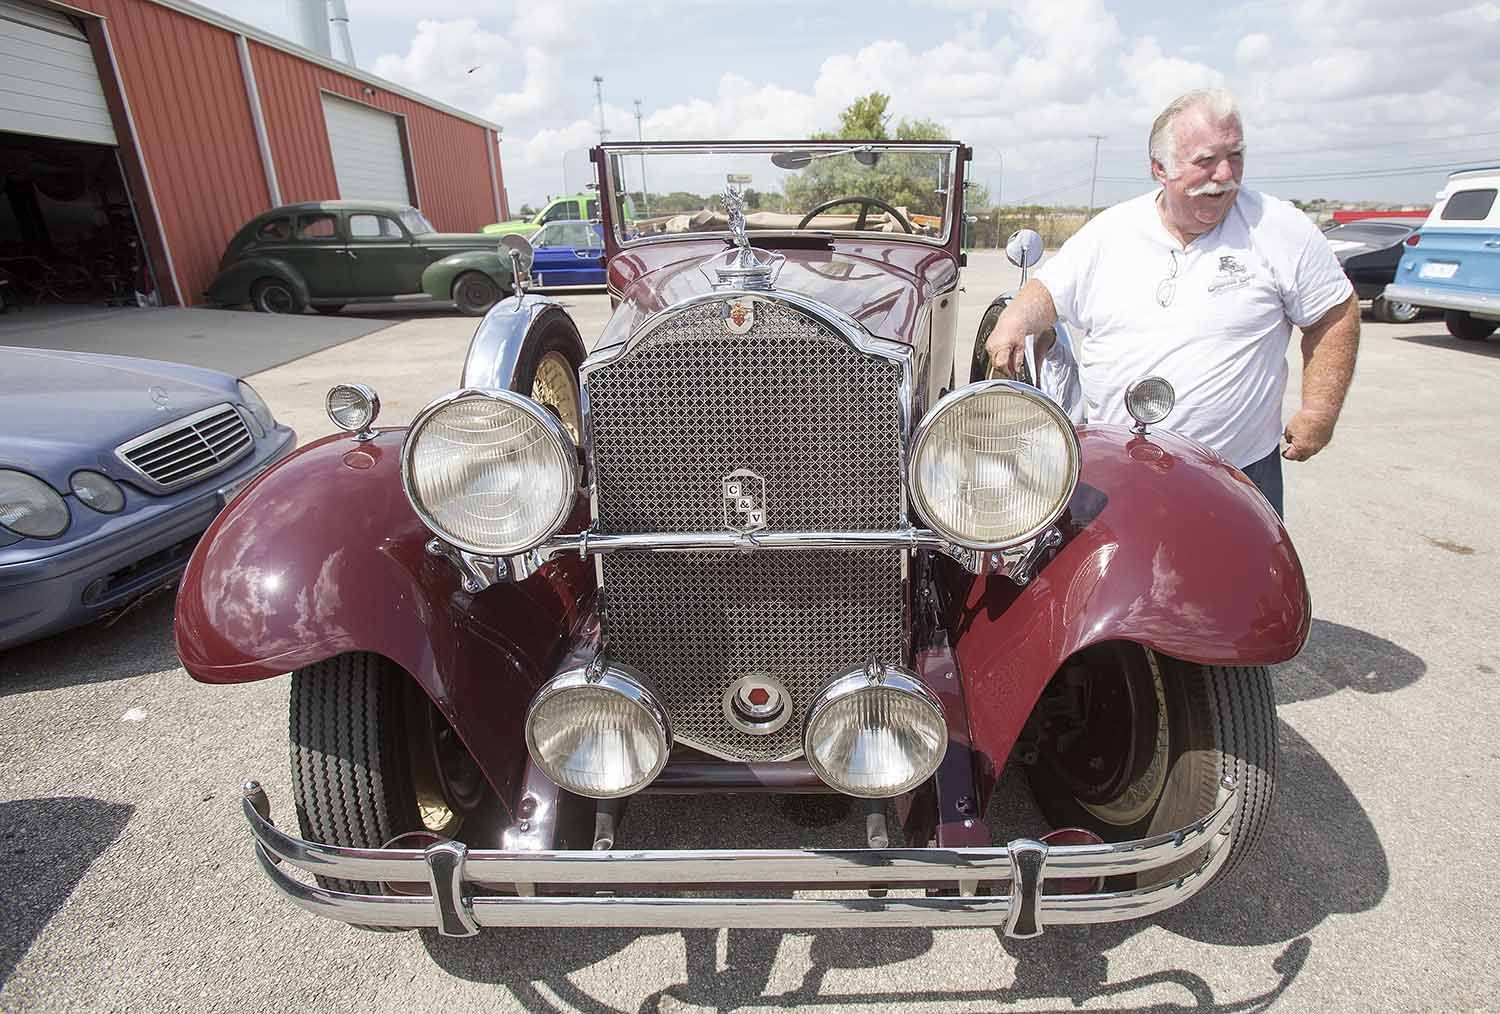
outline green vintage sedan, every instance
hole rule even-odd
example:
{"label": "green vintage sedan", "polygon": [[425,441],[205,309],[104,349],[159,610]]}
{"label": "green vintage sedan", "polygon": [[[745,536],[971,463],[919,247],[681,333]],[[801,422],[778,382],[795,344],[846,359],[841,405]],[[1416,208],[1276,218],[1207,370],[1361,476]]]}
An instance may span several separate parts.
{"label": "green vintage sedan", "polygon": [[308,307],[331,314],[346,305],[364,302],[450,300],[465,314],[480,315],[514,290],[509,258],[499,250],[496,236],[438,233],[419,210],[407,205],[372,201],[322,201],[281,206],[262,214],[241,228],[230,242],[206,296],[224,307],[246,304],[266,313],[301,313]]}

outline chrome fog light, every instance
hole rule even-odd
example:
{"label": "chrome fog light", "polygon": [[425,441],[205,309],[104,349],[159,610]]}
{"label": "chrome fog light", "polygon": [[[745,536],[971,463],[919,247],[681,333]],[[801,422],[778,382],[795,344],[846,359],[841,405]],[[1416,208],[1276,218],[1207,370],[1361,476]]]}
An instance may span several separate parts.
{"label": "chrome fog light", "polygon": [[1165,419],[1175,406],[1175,390],[1166,379],[1156,376],[1150,376],[1137,381],[1128,386],[1125,395],[1125,404],[1128,412],[1138,425],[1133,429],[1139,433],[1144,433],[1147,426],[1156,424]]}
{"label": "chrome fog light", "polygon": [[944,757],[948,731],[940,702],[918,678],[909,673],[874,663],[836,679],[816,697],[809,711],[804,730],[804,750],[811,768],[826,784],[845,794],[868,798],[887,798],[911,790],[933,775]]}
{"label": "chrome fog light", "polygon": [[339,384],[330,389],[325,400],[325,407],[330,420],[342,430],[362,435],[368,431],[378,417],[380,402],[377,393],[365,384]]}
{"label": "chrome fog light", "polygon": [[526,720],[526,740],[531,757],[555,783],[573,793],[591,798],[610,798],[632,794],[650,783],[665,767],[673,740],[667,715],[640,675],[622,664],[598,664],[563,671],[543,686],[530,706]]}

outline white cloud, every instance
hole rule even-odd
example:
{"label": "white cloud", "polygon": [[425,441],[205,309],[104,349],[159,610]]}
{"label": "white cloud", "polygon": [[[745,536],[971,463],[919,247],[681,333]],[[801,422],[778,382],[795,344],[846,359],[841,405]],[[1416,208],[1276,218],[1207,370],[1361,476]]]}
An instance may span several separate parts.
{"label": "white cloud", "polygon": [[1256,32],[1248,34],[1241,39],[1236,48],[1235,57],[1236,63],[1243,67],[1251,67],[1266,62],[1273,50],[1273,44],[1269,36],[1263,33]]}

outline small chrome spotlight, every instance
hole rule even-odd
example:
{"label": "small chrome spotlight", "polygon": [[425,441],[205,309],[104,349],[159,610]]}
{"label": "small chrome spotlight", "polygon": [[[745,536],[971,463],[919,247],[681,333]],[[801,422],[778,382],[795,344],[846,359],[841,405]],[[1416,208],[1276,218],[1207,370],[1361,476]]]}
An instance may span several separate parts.
{"label": "small chrome spotlight", "polygon": [[1147,427],[1161,422],[1169,415],[1175,404],[1175,391],[1168,381],[1158,376],[1151,376],[1137,381],[1128,386],[1125,395],[1125,403],[1127,410],[1136,423],[1133,432],[1142,435],[1147,434]]}
{"label": "small chrome spotlight", "polygon": [[380,409],[380,401],[374,389],[364,384],[339,384],[330,389],[325,400],[325,407],[330,420],[341,429],[354,434],[357,440],[368,440],[376,436],[372,428]]}
{"label": "small chrome spotlight", "polygon": [[821,780],[839,792],[858,797],[879,799],[897,796],[923,783],[937,771],[949,744],[946,723],[940,700],[913,674],[875,662],[837,678],[817,695],[808,713],[804,730],[804,751],[809,764]]}
{"label": "small chrome spotlight", "polygon": [[597,800],[630,795],[652,782],[665,766],[673,744],[669,718],[643,676],[629,667],[600,659],[587,666],[567,669],[544,685],[530,704],[524,725],[529,754],[549,779],[571,792]]}

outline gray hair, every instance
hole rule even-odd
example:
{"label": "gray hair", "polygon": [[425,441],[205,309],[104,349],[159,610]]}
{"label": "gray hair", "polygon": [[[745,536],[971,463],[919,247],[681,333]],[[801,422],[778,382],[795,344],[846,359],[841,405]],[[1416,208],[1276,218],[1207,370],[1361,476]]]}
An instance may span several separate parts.
{"label": "gray hair", "polygon": [[1241,118],[1236,100],[1232,93],[1223,88],[1194,89],[1173,100],[1156,118],[1151,129],[1148,142],[1148,152],[1149,158],[1160,163],[1170,178],[1177,176],[1174,124],[1181,114],[1193,108],[1204,107],[1218,120],[1232,119],[1238,122]]}

